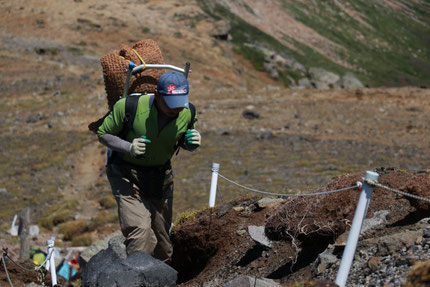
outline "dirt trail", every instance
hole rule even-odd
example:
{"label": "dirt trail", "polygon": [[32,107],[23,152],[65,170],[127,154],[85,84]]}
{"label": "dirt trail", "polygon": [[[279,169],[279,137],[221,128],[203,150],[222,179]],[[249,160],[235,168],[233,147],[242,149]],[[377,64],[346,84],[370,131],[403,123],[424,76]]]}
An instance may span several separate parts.
{"label": "dirt trail", "polygon": [[[70,171],[70,178],[69,182],[62,191],[62,193],[66,199],[71,199],[78,200],[79,204],[78,205],[79,214],[76,216],[82,219],[89,219],[95,216],[98,211],[98,203],[87,199],[91,192],[91,188],[97,181],[101,173],[101,169],[104,165],[104,156],[101,149],[101,145],[95,140],[91,144],[87,145],[78,152],[70,156],[70,164],[73,168]],[[80,193],[84,194],[81,196],[76,196]]]}

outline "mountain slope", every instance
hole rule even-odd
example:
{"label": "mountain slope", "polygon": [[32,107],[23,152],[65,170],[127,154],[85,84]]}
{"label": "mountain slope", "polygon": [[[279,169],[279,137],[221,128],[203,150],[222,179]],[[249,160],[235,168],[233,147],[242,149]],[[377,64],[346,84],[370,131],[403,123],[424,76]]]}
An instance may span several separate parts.
{"label": "mountain slope", "polygon": [[[243,0],[239,1],[201,1],[202,8],[215,18],[222,18],[230,21],[233,41],[240,52],[253,62],[257,68],[261,68],[263,57],[261,49],[254,48],[262,47],[272,50],[285,57],[292,56],[307,68],[317,66],[340,74],[350,71],[357,75],[362,81],[371,86],[427,85],[430,71],[430,4],[425,1],[381,0],[363,1],[313,1],[309,0],[293,1],[280,0],[272,1]],[[294,75],[297,71],[284,70],[285,73]]]}
{"label": "mountain slope", "polygon": [[[334,176],[387,166],[420,171],[429,167],[428,135],[430,127],[430,98],[428,89],[413,87],[366,89],[293,90],[285,88],[281,80],[288,84],[307,75],[309,67],[317,66],[342,74],[349,68],[370,85],[395,83],[394,72],[384,72],[398,65],[394,52],[386,60],[382,50],[369,64],[375,64],[374,70],[353,61],[340,52],[360,58],[353,48],[367,43],[341,41],[356,38],[346,34],[339,38],[327,36],[330,31],[320,31],[318,26],[333,21],[325,15],[329,3],[340,6],[353,26],[376,31],[371,35],[382,38],[388,27],[378,30],[370,12],[362,11],[348,2],[284,1],[157,1],[153,0],[107,1],[74,1],[19,0],[1,2],[0,17],[0,127],[0,201],[1,243],[16,250],[18,241],[7,233],[13,216],[26,206],[31,208],[34,221],[44,229],[33,245],[45,246],[45,239],[53,233],[64,246],[85,245],[118,228],[115,206],[104,171],[105,149],[87,129],[87,125],[107,113],[104,86],[99,58],[122,45],[131,45],[142,39],[152,38],[159,44],[167,63],[182,66],[190,60],[192,72],[190,76],[191,100],[198,108],[198,128],[203,134],[203,145],[197,153],[180,152],[173,160],[176,176],[175,215],[188,209],[198,209],[206,206],[211,163],[221,162],[221,173],[254,188],[277,192],[304,192],[325,184]],[[393,13],[408,24],[404,29],[428,34],[428,2],[378,1],[376,7],[391,3]],[[264,67],[266,51],[281,56],[296,69],[280,68],[280,80],[272,79]],[[220,202],[226,202],[242,195],[241,189],[220,182]],[[428,46],[422,47],[425,37],[411,37],[421,51],[419,67],[428,68]],[[426,84],[425,80],[412,76],[414,83]],[[360,69],[368,70],[370,74],[360,73]],[[255,116],[246,119],[244,112]]]}

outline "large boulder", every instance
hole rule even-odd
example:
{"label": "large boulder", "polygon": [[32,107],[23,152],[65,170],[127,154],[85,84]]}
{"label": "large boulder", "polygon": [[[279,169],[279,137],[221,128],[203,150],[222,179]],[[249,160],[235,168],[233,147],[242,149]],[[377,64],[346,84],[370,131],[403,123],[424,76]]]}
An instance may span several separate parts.
{"label": "large boulder", "polygon": [[113,286],[117,287],[136,286],[154,287],[163,286],[176,286],[177,272],[171,267],[159,260],[154,258],[143,252],[137,252],[127,257],[125,254],[125,247],[122,243],[124,237],[118,236],[113,238],[109,242],[109,247],[92,257],[83,271],[81,284],[86,287],[99,286]]}
{"label": "large boulder", "polygon": [[214,28],[211,32],[211,36],[217,39],[230,41],[232,38],[230,31],[231,31],[231,25],[229,21],[223,20],[221,20],[214,23]]}
{"label": "large boulder", "polygon": [[308,89],[313,88],[313,86],[309,79],[307,78],[301,78],[298,82],[297,88],[300,89]]}
{"label": "large boulder", "polygon": [[97,254],[101,251],[108,248],[109,246],[109,242],[112,238],[116,237],[117,239],[121,237],[124,239],[120,230],[118,230],[105,238],[92,244],[91,246],[87,248],[81,253],[80,254],[78,259],[79,261],[80,266],[84,268],[93,256]]}
{"label": "large boulder", "polygon": [[339,83],[341,87],[342,88],[347,89],[360,88],[364,88],[364,86],[360,80],[351,73],[345,73],[341,78]]}
{"label": "large boulder", "polygon": [[320,89],[327,89],[331,87],[335,87],[340,79],[339,75],[333,73],[325,70],[321,68],[313,67],[312,66],[309,70],[309,77],[311,82],[315,88]]}

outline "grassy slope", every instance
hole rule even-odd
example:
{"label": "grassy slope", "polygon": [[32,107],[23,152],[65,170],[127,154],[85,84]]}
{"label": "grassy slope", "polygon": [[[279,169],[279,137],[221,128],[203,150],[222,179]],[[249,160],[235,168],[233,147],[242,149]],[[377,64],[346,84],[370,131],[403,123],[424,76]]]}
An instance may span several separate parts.
{"label": "grassy slope", "polygon": [[[335,42],[346,49],[347,53],[343,55],[344,59],[358,67],[363,67],[367,73],[360,76],[369,81],[371,85],[402,86],[407,85],[416,85],[428,83],[428,76],[430,72],[430,49],[428,44],[430,32],[428,21],[430,14],[430,6],[424,3],[420,5],[407,1],[402,1],[419,18],[419,22],[400,11],[376,1],[342,1],[344,5],[348,2],[350,7],[364,16],[364,20],[374,29],[368,27],[344,13],[331,1],[318,1],[305,5],[297,1],[283,1],[285,9],[295,14],[297,19],[315,30],[320,34]],[[363,35],[365,39],[357,38],[359,34]]]}
{"label": "grassy slope", "polygon": [[[363,16],[364,21],[368,23],[372,28],[361,23],[343,11],[331,1],[290,1],[280,0],[287,12],[294,15],[297,20],[303,23],[343,48],[336,52],[344,60],[354,67],[351,71],[355,74],[364,82],[372,86],[429,85],[430,71],[430,5],[424,2],[419,4],[408,1],[400,1],[417,19],[411,17],[403,11],[392,8],[378,1],[342,1],[343,5]],[[216,19],[226,18],[230,21],[235,51],[250,60],[257,69],[262,70],[264,57],[261,52],[246,45],[258,43],[271,48],[281,54],[289,53],[307,67],[318,66],[340,74],[347,72],[347,68],[338,65],[309,47],[285,35],[283,40],[293,43],[304,55],[298,53],[289,49],[277,40],[254,27],[222,6],[208,3],[208,1],[200,0],[201,7],[210,15]],[[296,79],[300,76],[291,71],[281,71],[281,79],[285,73]]]}

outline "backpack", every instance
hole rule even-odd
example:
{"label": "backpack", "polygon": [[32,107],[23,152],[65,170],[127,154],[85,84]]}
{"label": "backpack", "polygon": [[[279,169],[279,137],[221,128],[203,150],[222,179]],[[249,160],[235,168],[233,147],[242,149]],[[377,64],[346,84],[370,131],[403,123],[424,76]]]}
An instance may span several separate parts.
{"label": "backpack", "polygon": [[[128,132],[133,130],[133,125],[137,110],[138,104],[140,97],[145,94],[139,93],[135,93],[127,96],[125,102],[125,114],[124,125],[122,131],[117,135],[124,140]],[[189,107],[191,114],[191,120],[188,125],[187,129],[192,129],[194,124],[198,120],[195,118],[196,112],[195,106],[191,103],[189,103]],[[185,140],[185,132],[177,143],[175,147],[176,156],[177,155],[181,146],[182,146]],[[110,157],[108,154],[108,164],[110,164],[113,160],[116,155],[116,151],[112,151]],[[154,100],[153,94],[150,99],[150,105],[151,107]]]}

